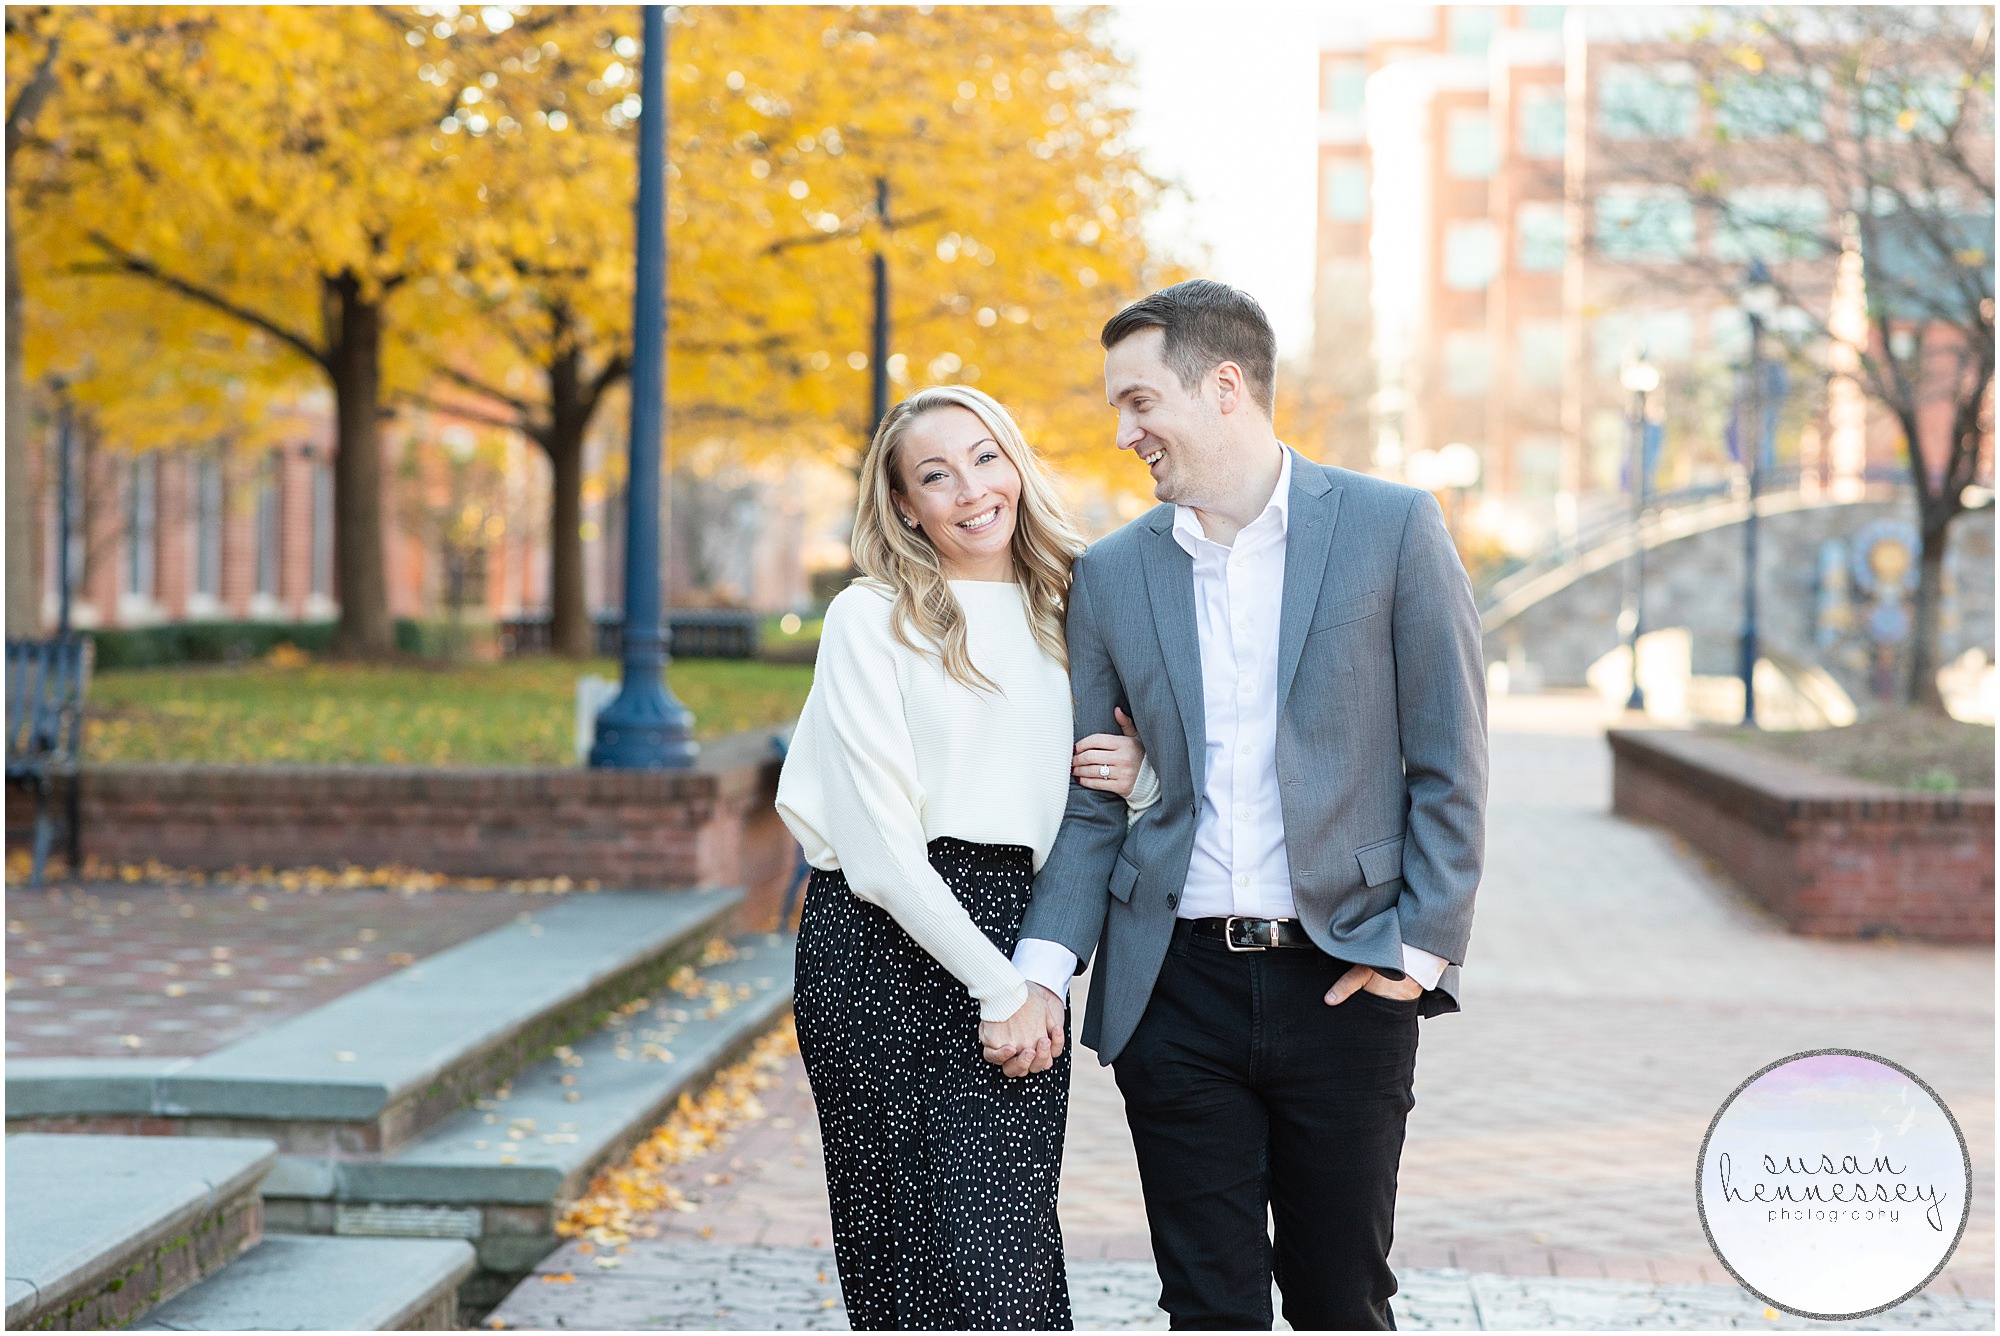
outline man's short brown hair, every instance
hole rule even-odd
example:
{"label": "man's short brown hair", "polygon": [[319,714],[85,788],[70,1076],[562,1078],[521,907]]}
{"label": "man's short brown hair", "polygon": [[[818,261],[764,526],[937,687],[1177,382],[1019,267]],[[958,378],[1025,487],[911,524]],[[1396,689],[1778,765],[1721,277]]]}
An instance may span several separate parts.
{"label": "man's short brown hair", "polygon": [[1105,324],[1099,340],[1107,351],[1141,329],[1158,327],[1164,330],[1163,359],[1184,388],[1191,394],[1208,371],[1225,361],[1236,363],[1244,373],[1251,396],[1269,417],[1275,412],[1276,338],[1262,307],[1249,294],[1214,280],[1194,279],[1170,286],[1127,305]]}

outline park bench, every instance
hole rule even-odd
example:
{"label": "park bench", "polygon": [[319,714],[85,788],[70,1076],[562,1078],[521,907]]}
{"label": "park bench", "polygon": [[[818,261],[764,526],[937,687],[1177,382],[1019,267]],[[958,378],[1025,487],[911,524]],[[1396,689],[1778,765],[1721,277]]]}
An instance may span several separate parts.
{"label": "park bench", "polygon": [[81,867],[78,775],[85,685],[88,669],[86,639],[74,635],[45,639],[7,639],[6,646],[7,735],[6,774],[8,783],[35,792],[31,885],[41,885],[55,829],[55,791],[59,780],[65,789],[63,824],[72,875]]}

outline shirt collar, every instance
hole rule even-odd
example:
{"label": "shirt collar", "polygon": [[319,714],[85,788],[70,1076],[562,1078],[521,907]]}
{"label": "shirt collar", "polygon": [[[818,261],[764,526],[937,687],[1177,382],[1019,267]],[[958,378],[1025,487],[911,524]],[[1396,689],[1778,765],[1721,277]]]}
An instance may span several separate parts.
{"label": "shirt collar", "polygon": [[[1271,522],[1281,536],[1288,531],[1289,513],[1289,497],[1292,474],[1292,451],[1281,444],[1281,468],[1271,497],[1263,511],[1239,533],[1239,537],[1250,529]],[[1197,550],[1198,544],[1208,540],[1195,510],[1188,506],[1176,504],[1172,532],[1176,542],[1192,556]]]}

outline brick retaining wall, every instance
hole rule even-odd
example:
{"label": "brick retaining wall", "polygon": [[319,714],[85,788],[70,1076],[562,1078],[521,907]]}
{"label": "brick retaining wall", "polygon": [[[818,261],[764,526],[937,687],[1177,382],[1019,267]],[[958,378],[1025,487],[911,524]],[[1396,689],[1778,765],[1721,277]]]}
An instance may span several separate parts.
{"label": "brick retaining wall", "polygon": [[[401,865],[456,876],[526,879],[565,876],[610,887],[728,885],[748,890],[743,921],[758,928],[769,922],[796,857],[796,846],[772,809],[779,768],[766,731],[708,743],[691,770],[648,772],[554,768],[445,769],[401,766],[126,764],[87,766],[82,783],[84,854],[115,863],[161,862],[171,867],[223,871],[242,866],[279,868]],[[9,825],[29,823],[26,809],[9,813]]]}
{"label": "brick retaining wall", "polygon": [[1995,807],[1991,790],[1938,796],[1893,789],[1826,773],[1780,758],[1763,756],[1726,741],[1680,732],[1613,730],[1608,736],[1614,758],[1613,808],[1620,815],[1663,825],[1718,862],[1731,878],[1796,932],[1822,937],[1904,936],[1936,941],[1992,943],[1994,935]]}

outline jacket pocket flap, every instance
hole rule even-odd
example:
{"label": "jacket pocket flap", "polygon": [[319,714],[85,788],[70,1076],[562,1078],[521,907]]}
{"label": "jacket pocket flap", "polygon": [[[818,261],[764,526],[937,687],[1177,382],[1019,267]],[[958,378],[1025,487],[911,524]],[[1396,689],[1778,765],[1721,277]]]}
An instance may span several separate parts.
{"label": "jacket pocket flap", "polygon": [[1372,616],[1379,611],[1381,603],[1379,591],[1370,592],[1335,603],[1320,610],[1310,624],[1308,635]]}
{"label": "jacket pocket flap", "polygon": [[1355,855],[1360,866],[1365,884],[1369,886],[1379,885],[1401,876],[1405,836],[1399,836],[1359,848]]}
{"label": "jacket pocket flap", "polygon": [[1140,874],[1139,868],[1121,855],[1114,864],[1109,883],[1110,894],[1122,902],[1129,902],[1133,889]]}

